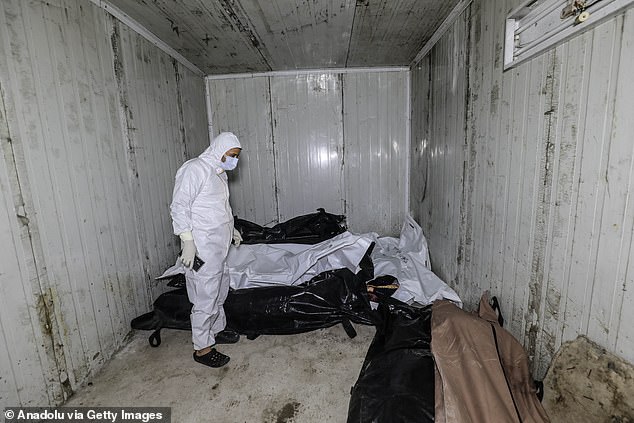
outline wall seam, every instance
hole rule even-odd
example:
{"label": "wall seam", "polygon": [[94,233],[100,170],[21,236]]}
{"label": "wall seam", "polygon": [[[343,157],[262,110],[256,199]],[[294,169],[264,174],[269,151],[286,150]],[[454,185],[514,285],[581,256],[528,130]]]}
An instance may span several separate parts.
{"label": "wall seam", "polygon": [[275,130],[275,119],[273,113],[273,101],[271,85],[271,77],[267,77],[269,107],[269,111],[271,130],[271,142],[272,150],[274,181],[275,205],[277,217],[277,222],[279,223],[281,219],[279,201],[279,196],[278,175],[276,155]]}
{"label": "wall seam", "polygon": [[182,94],[181,85],[181,77],[179,69],[179,64],[176,59],[172,59],[175,75],[176,88],[177,96],[177,100],[176,104],[177,108],[179,125],[179,132],[180,132],[184,158],[187,159],[188,155],[187,142],[187,138],[185,125],[184,118],[184,111]]}
{"label": "wall seam", "polygon": [[460,284],[468,280],[465,259],[468,256],[465,251],[471,243],[471,222],[469,208],[473,191],[473,181],[475,169],[472,164],[475,160],[475,150],[473,144],[473,134],[470,130],[469,124],[472,120],[473,112],[473,104],[471,100],[471,46],[472,38],[471,34],[472,28],[472,10],[471,5],[464,11],[466,12],[465,33],[467,38],[465,44],[467,47],[465,50],[465,89],[464,96],[465,100],[464,109],[464,151],[463,164],[462,187],[460,232],[459,235],[460,243],[458,251],[457,262],[458,269],[457,274],[457,283]]}
{"label": "wall seam", "polygon": [[551,142],[556,123],[554,104],[557,87],[556,75],[557,65],[557,53],[553,51],[548,54],[553,58],[546,76],[546,90],[550,90],[550,97],[547,106],[548,110],[543,114],[547,117],[543,142],[545,147],[540,165],[540,179],[541,185],[538,189],[538,197],[537,212],[535,218],[535,225],[536,229],[531,261],[531,278],[526,313],[525,346],[531,365],[531,370],[535,371],[537,366],[536,357],[539,342],[538,335],[541,330],[540,326],[543,320],[542,301],[544,286],[544,259],[545,249],[548,242],[548,222],[550,214],[550,196],[552,188],[552,163],[555,144]]}

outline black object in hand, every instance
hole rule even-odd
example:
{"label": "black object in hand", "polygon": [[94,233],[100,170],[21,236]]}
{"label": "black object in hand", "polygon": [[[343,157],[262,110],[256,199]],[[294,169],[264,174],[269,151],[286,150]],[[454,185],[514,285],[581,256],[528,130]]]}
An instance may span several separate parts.
{"label": "black object in hand", "polygon": [[197,271],[206,263],[196,255],[195,255],[193,264],[192,269],[195,271]]}
{"label": "black object in hand", "polygon": [[[206,263],[196,255],[195,255],[192,267],[192,270],[197,271]],[[179,257],[182,257],[182,249],[179,253]]]}

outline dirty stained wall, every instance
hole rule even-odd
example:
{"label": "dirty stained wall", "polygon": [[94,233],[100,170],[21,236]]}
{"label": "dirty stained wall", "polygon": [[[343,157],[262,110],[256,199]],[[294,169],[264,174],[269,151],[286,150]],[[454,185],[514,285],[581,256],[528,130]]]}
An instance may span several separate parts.
{"label": "dirty stained wall", "polygon": [[537,377],[542,377],[560,344],[582,334],[630,361],[634,361],[633,299],[634,279],[632,235],[634,220],[634,207],[631,194],[634,181],[633,106],[634,87],[630,74],[634,64],[634,12],[633,8],[512,70],[502,72],[505,15],[520,1],[490,2],[475,0],[424,59],[413,66],[411,208],[428,235],[433,269],[456,289],[467,305],[474,305],[482,291],[489,290],[500,298],[509,329],[524,343],[531,357]]}
{"label": "dirty stained wall", "polygon": [[331,71],[290,74],[275,74],[249,77],[213,79],[208,80],[212,103],[213,134],[229,130],[239,135],[244,148],[240,165],[230,176],[231,201],[234,214],[261,224],[283,221],[323,206],[329,212],[346,215],[350,229],[358,233],[373,231],[385,235],[398,235],[407,209],[408,102],[409,72],[405,70],[339,73]]}
{"label": "dirty stained wall", "polygon": [[154,297],[164,288],[152,279],[174,260],[177,249],[169,226],[168,205],[176,169],[189,155],[198,153],[208,141],[203,78],[189,71],[90,2],[75,0],[22,1],[11,0],[0,3],[0,200],[0,240],[4,253],[0,275],[1,308],[0,316],[0,406],[59,404],[92,375],[123,343],[132,318],[148,310]]}

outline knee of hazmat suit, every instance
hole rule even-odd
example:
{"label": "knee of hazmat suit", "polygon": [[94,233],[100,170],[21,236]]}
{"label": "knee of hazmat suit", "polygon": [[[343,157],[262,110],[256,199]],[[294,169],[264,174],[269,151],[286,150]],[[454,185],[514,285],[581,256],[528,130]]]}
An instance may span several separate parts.
{"label": "knee of hazmat suit", "polygon": [[223,307],[229,288],[229,279],[224,270],[226,259],[233,234],[233,217],[229,202],[229,190],[225,170],[235,166],[241,144],[233,133],[225,132],[220,134],[212,140],[209,147],[199,156],[184,163],[176,173],[172,202],[170,206],[174,234],[179,235],[184,243],[194,241],[196,253],[205,264],[196,271],[186,267],[187,293],[193,305],[191,314],[192,334],[195,349],[199,350],[214,344],[216,334],[224,329],[226,322]]}

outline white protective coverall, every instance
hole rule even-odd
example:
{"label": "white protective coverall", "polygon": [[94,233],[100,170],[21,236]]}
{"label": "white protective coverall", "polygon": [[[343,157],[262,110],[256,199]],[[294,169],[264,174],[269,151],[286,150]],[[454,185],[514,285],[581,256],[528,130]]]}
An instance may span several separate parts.
{"label": "white protective coverall", "polygon": [[176,175],[172,202],[170,206],[174,234],[179,235],[188,231],[192,232],[198,256],[206,263],[196,272],[187,267],[185,273],[188,296],[193,306],[191,313],[192,336],[195,350],[199,350],[215,344],[215,335],[225,329],[226,321],[223,306],[229,290],[229,278],[225,271],[225,262],[232,239],[234,224],[232,212],[229,202],[229,191],[226,173],[220,168],[221,158],[231,148],[242,148],[238,139],[233,133],[225,132],[220,134],[211,141],[210,146],[199,157],[189,160],[181,166]]}

